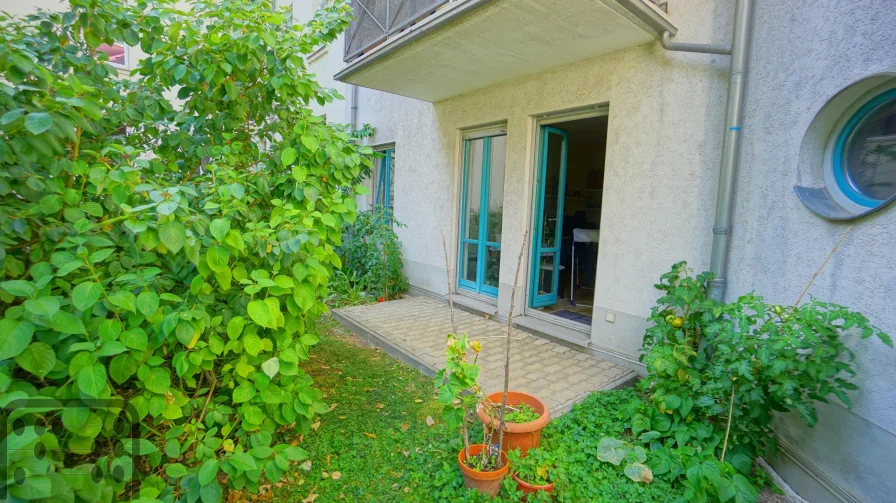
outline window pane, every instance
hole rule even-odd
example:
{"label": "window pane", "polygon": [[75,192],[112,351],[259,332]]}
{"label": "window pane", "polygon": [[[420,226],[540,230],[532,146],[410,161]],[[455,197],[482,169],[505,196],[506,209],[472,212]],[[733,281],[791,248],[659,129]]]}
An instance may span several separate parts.
{"label": "window pane", "polygon": [[864,119],[848,142],[846,148],[846,171],[853,185],[861,193],[876,200],[886,200],[896,194],[896,99],[883,106]]}
{"label": "window pane", "polygon": [[475,283],[477,279],[478,249],[478,244],[474,243],[464,243],[462,248],[461,269],[462,267],[461,278]]}
{"label": "window pane", "polygon": [[558,203],[558,195],[562,196],[563,187],[559,187],[561,174],[563,145],[563,137],[557,134],[547,133],[546,172],[544,183],[545,188],[544,197],[543,219],[542,246],[546,248],[555,247]]}
{"label": "window pane", "polygon": [[499,282],[501,249],[498,247],[487,246],[486,249],[486,257],[485,270],[483,284],[489,286],[496,288],[499,288]]}
{"label": "window pane", "polygon": [[396,160],[395,151],[394,149],[389,151],[389,154],[391,158],[389,162],[388,190],[389,197],[388,202],[388,206],[391,210],[394,206],[394,185]]}
{"label": "window pane", "polygon": [[502,227],[503,209],[503,197],[506,143],[506,136],[491,137],[491,150],[490,154],[488,208],[486,241],[500,244]]}
{"label": "window pane", "polygon": [[126,54],[125,56],[126,47],[122,44],[116,43],[112,45],[101,44],[97,47],[97,51],[106,53],[109,58],[109,62],[121,66],[125,66],[126,62]]}
{"label": "window pane", "polygon": [[553,293],[553,278],[555,273],[556,259],[556,253],[542,253],[538,263],[539,268],[538,275],[537,289],[539,295],[548,294]]}
{"label": "window pane", "polygon": [[478,239],[479,231],[480,201],[482,177],[483,147],[484,143],[484,139],[468,140],[467,149],[467,156],[465,160],[466,182],[464,228],[465,229],[464,236],[469,239]]}

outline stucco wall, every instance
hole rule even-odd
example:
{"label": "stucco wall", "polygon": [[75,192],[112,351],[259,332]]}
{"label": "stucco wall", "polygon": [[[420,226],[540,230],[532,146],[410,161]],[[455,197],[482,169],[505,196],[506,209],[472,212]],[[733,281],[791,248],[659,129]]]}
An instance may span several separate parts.
{"label": "stucco wall", "polygon": [[[395,142],[400,161],[396,174],[395,214],[407,227],[399,230],[411,283],[444,294],[445,270],[440,231],[448,233],[453,267],[458,199],[460,129],[506,120],[508,135],[500,309],[506,315],[516,256],[531,218],[533,140],[536,114],[609,102],[609,128],[592,345],[634,357],[641,342],[644,317],[657,296],[652,283],[677,260],[687,260],[698,270],[708,269],[724,111],[728,57],[669,53],[652,44],[512,81],[433,104],[364,89],[360,117],[378,128],[374,143]],[[738,179],[728,298],[755,290],[775,302],[792,303],[847,226],[823,221],[803,207],[791,188],[800,178],[801,146],[816,114],[829,99],[853,82],[873,74],[896,71],[896,12],[887,0],[788,2],[758,2],[747,90],[742,172]],[[774,464],[790,483],[812,501],[892,501],[896,480],[886,472],[896,463],[896,397],[894,393],[896,354],[878,342],[855,343],[862,390],[853,394],[854,410],[835,404],[822,407],[820,424],[810,431],[796,418],[781,418],[778,429],[786,454]],[[896,334],[896,207],[860,221],[809,293],[862,311],[885,330]],[[727,43],[730,36],[733,1],[673,0],[668,7],[681,41]],[[619,313],[616,325],[602,321],[607,311]]]}

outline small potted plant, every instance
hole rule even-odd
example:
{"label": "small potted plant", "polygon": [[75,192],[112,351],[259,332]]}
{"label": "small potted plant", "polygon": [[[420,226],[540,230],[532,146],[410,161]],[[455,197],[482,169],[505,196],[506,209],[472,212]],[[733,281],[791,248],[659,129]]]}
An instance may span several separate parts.
{"label": "small potted plant", "polygon": [[512,477],[521,491],[526,495],[539,492],[553,493],[554,489],[553,478],[554,464],[552,455],[549,451],[539,448],[533,448],[524,453],[519,450],[508,451],[508,457],[513,468]]}
{"label": "small potted plant", "polygon": [[[467,424],[470,419],[471,412],[483,398],[483,391],[477,381],[480,367],[475,364],[482,347],[478,341],[469,341],[466,334],[459,336],[447,334],[446,366],[437,373],[436,380],[439,402],[443,407],[443,417],[450,428],[462,427],[463,446],[458,455],[458,462],[466,487],[476,489],[483,493],[494,496],[500,489],[502,480],[506,476],[509,466],[506,452],[497,449],[497,445],[490,445],[486,443],[493,432],[486,427],[482,444],[470,444]],[[474,355],[471,363],[467,358],[470,354]]]}
{"label": "small potted plant", "polygon": [[[504,433],[501,445],[502,449],[508,452],[515,449],[520,449],[523,453],[539,445],[542,429],[546,426],[550,419],[549,411],[546,405],[536,397],[519,391],[507,391],[506,412],[504,420]],[[477,415],[485,427],[494,431],[493,436],[493,442],[499,441],[500,409],[504,392],[496,392],[490,394],[482,401],[477,409]]]}

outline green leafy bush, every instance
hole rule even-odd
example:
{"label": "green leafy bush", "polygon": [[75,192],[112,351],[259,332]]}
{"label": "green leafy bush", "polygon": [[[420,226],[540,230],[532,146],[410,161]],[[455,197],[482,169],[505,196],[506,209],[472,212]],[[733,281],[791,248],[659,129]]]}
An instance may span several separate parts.
{"label": "green leafy bush", "polygon": [[[370,149],[359,147],[350,133],[313,116],[307,103],[331,101],[337,94],[316,84],[301,57],[336,37],[348,24],[349,8],[338,0],[305,26],[293,26],[285,14],[272,11],[268,1],[192,2],[190,11],[177,10],[168,2],[122,4],[95,0],[72,0],[70,12],[37,14],[20,21],[5,19],[0,24],[0,88],[0,314],[0,405],[9,406],[37,396],[55,400],[35,409],[5,410],[6,419],[23,418],[28,425],[2,435],[16,435],[15,446],[26,451],[38,443],[58,447],[41,460],[18,452],[8,460],[9,474],[19,467],[28,474],[27,484],[10,488],[16,499],[67,501],[157,500],[220,501],[225,485],[257,491],[263,480],[278,481],[291,463],[306,456],[301,448],[272,443],[273,432],[286,428],[307,431],[314,415],[328,411],[321,394],[298,366],[319,339],[305,327],[324,311],[329,279],[341,262],[336,252],[343,225],[355,219],[354,185],[370,167]],[[148,53],[131,80],[121,79],[96,46],[119,39]],[[134,409],[140,438],[132,441],[116,432],[115,423],[123,416],[122,399]],[[91,469],[124,476],[90,483]],[[42,429],[60,422],[63,429]]]}
{"label": "green leafy bush", "polygon": [[345,226],[343,243],[339,251],[346,272],[357,278],[355,285],[363,285],[374,299],[382,298],[386,300],[396,298],[408,290],[409,284],[402,271],[401,244],[394,229],[403,226],[397,221],[389,208],[377,206],[373,209],[359,213],[357,220]]}
{"label": "green leafy bush", "polygon": [[693,277],[684,262],[674,265],[656,287],[664,293],[652,311],[642,351],[649,375],[641,383],[641,389],[648,394],[654,406],[642,408],[631,420],[631,433],[651,446],[649,463],[655,475],[675,480],[683,475],[689,501],[704,501],[709,497],[723,501],[755,501],[758,493],[749,480],[753,473],[753,459],[777,450],[771,424],[774,412],[797,411],[811,427],[818,423],[815,402],[827,402],[833,395],[848,407],[852,406],[847,391],[858,389],[851,380],[856,374],[850,362],[853,356],[845,340],[876,338],[892,348],[892,340],[860,314],[838,305],[813,300],[798,306],[768,305],[757,294],[747,294],[728,304],[707,298],[705,286],[710,274]]}
{"label": "green leafy bush", "polygon": [[533,448],[528,450],[525,454],[521,454],[520,449],[515,449],[507,453],[509,462],[515,475],[521,480],[532,485],[536,485],[541,486],[548,485],[553,477],[554,466],[556,462],[551,452],[541,448]]}

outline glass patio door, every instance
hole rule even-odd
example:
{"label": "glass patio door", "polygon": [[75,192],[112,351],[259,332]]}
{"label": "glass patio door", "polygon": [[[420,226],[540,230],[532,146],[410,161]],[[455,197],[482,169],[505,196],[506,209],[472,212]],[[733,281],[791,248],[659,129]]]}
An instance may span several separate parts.
{"label": "glass patio door", "polygon": [[458,276],[458,287],[475,293],[497,297],[501,254],[501,241],[503,206],[503,192],[506,144],[506,135],[496,135],[465,140],[462,190]]}
{"label": "glass patio door", "polygon": [[560,267],[560,256],[566,180],[568,141],[568,131],[548,126],[541,126],[539,168],[537,176],[535,219],[535,229],[533,233],[533,250],[529,300],[531,307],[542,307],[557,303]]}

